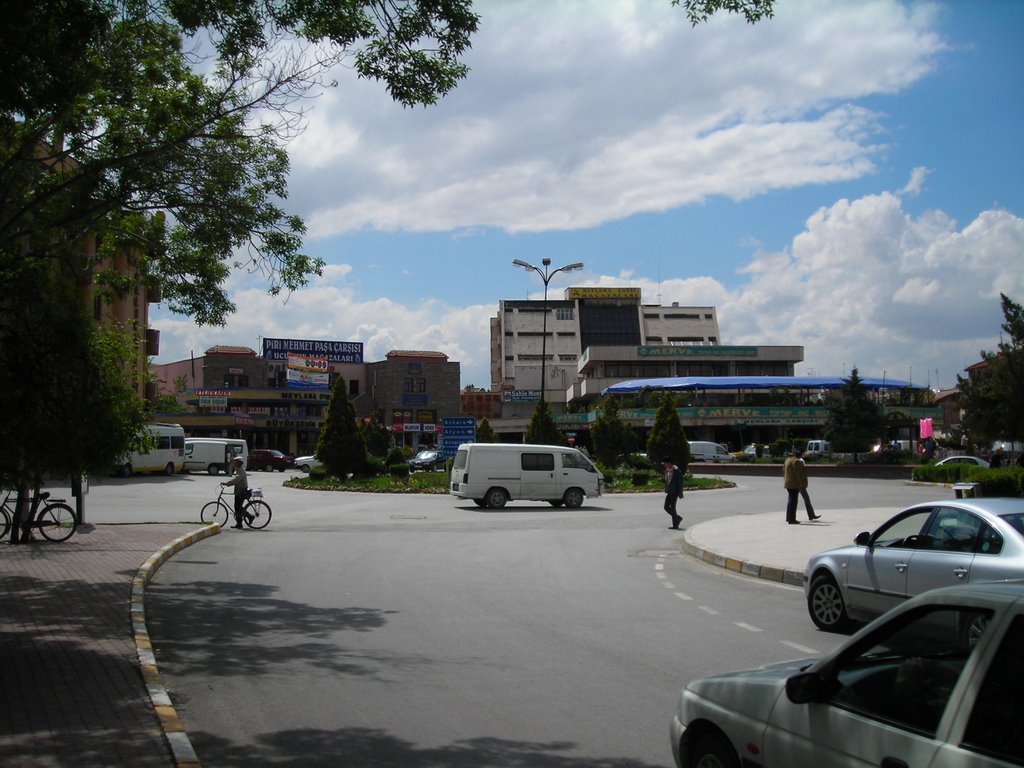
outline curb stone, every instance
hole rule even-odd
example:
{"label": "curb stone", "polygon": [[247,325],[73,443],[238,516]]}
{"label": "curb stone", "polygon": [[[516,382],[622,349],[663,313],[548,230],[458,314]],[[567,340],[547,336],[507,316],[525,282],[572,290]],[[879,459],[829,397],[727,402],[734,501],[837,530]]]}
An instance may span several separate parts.
{"label": "curb stone", "polygon": [[684,535],[682,546],[683,552],[712,565],[744,575],[765,580],[783,583],[788,585],[802,588],[804,584],[804,572],[748,561],[739,560],[698,545],[691,538],[688,530]]}
{"label": "curb stone", "polygon": [[154,709],[171,751],[176,768],[201,768],[201,764],[178,716],[167,691],[161,681],[146,624],[144,608],[145,588],[162,564],[175,554],[203,539],[220,533],[220,525],[211,524],[195,532],[179,537],[153,554],[139,569],[132,583],[130,605],[131,622],[139,666]]}

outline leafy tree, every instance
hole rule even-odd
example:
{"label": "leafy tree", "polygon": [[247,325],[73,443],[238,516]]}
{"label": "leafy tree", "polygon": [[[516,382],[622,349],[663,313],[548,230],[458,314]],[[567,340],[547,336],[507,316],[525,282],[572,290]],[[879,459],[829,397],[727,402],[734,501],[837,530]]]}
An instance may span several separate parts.
{"label": "leafy tree", "polygon": [[566,440],[555,424],[546,401],[542,399],[538,403],[529,423],[525,436],[525,443],[539,445],[566,445]]}
{"label": "leafy tree", "polygon": [[709,17],[720,10],[743,15],[747,22],[752,24],[764,19],[773,17],[774,0],[672,0],[672,6],[684,5],[688,19],[694,27],[708,21]]}
{"label": "leafy tree", "polygon": [[[5,424],[5,442],[28,440],[8,449],[3,471],[21,480],[41,471],[62,475],[108,457],[94,437],[115,441],[122,452],[137,435],[139,403],[130,408],[134,417],[108,430],[127,407],[118,400],[87,399],[92,408],[79,408],[80,383],[105,378],[111,358],[88,332],[92,318],[80,317],[82,331],[55,339],[49,324],[64,327],[52,310],[65,310],[50,298],[82,303],[55,284],[62,272],[92,273],[102,301],[124,296],[138,284],[160,288],[170,309],[204,324],[222,324],[234,308],[223,285],[233,267],[263,274],[272,293],[300,288],[323,263],[300,252],[304,223],[286,211],[288,159],[282,144],[302,127],[304,98],[324,85],[329,69],[345,60],[363,77],[381,81],[396,100],[406,106],[431,104],[454,87],[468,70],[459,61],[478,25],[469,0],[444,0],[238,3],[231,0],[42,0],[5,6],[0,42],[5,68],[0,94],[0,274],[20,276],[29,269],[51,292],[14,291],[5,282],[4,315],[29,317],[49,307],[41,323],[0,325],[0,351],[16,365],[5,369],[4,405],[27,404],[19,415],[48,409],[63,416],[63,428],[53,432],[45,419],[27,433]],[[127,276],[110,267],[129,254],[138,272]],[[53,434],[69,438],[69,430],[84,430],[93,440],[63,439],[55,451]],[[95,256],[82,243],[95,238]],[[83,373],[77,381],[63,371]],[[47,264],[48,276],[33,267]]]}
{"label": "leafy tree", "polygon": [[381,410],[375,408],[368,421],[362,422],[359,426],[368,454],[379,457],[385,457],[391,442],[390,432],[384,424]]}
{"label": "leafy tree", "polygon": [[631,429],[623,423],[619,416],[619,407],[617,397],[609,395],[600,403],[600,411],[591,430],[591,437],[595,458],[602,464],[606,466],[613,466],[619,457],[634,450],[635,444],[635,436]]}
{"label": "leafy tree", "polygon": [[476,442],[494,443],[498,441],[497,436],[490,424],[488,419],[484,416],[480,421],[477,427],[476,434]]}
{"label": "leafy tree", "polygon": [[1024,307],[1001,293],[1001,306],[1005,321],[1001,327],[1006,338],[1001,339],[995,351],[981,351],[982,363],[971,370],[966,378],[958,376],[959,404],[964,413],[963,423],[969,437],[978,443],[999,440],[1024,440]]}
{"label": "leafy tree", "polygon": [[875,439],[882,434],[886,423],[882,408],[872,400],[859,375],[857,368],[853,368],[850,377],[843,380],[843,385],[836,397],[830,399],[826,404],[827,414],[823,432],[825,438],[831,442],[834,450],[841,452],[850,452],[854,454],[854,461],[858,463],[858,453],[869,450]]}
{"label": "leafy tree", "polygon": [[665,456],[670,457],[674,462],[685,473],[691,458],[687,436],[678,415],[674,399],[670,393],[666,392],[662,395],[661,403],[656,413],[654,424],[648,436],[646,447],[649,459],[654,463],[660,463]]}
{"label": "leafy tree", "polygon": [[344,378],[339,376],[334,385],[325,420],[316,444],[316,454],[323,464],[328,473],[344,480],[351,474],[359,473],[365,465],[366,457],[366,447],[355,420],[355,411],[347,392],[347,386]]}
{"label": "leafy tree", "polygon": [[[43,474],[50,473],[59,477],[77,477],[87,472],[106,474],[136,440],[147,415],[143,402],[136,396],[135,381],[124,373],[128,362],[135,358],[136,340],[129,335],[93,325],[73,285],[43,264],[28,262],[17,264],[0,264],[0,341],[0,402],[4,403],[3,438],[0,442],[0,487],[19,489],[18,519],[25,513],[29,489],[38,484]],[[17,530],[11,542],[18,543]]]}

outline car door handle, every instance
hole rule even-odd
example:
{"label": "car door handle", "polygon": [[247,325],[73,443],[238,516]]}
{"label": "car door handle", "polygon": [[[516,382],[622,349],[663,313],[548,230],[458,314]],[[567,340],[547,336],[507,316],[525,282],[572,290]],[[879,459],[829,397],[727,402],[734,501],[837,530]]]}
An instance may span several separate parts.
{"label": "car door handle", "polygon": [[962,580],[968,575],[969,571],[968,569],[960,567],[953,569],[953,573],[957,578]]}
{"label": "car door handle", "polygon": [[902,561],[894,564],[895,569],[902,574],[907,570],[908,564],[907,562],[902,562]]}

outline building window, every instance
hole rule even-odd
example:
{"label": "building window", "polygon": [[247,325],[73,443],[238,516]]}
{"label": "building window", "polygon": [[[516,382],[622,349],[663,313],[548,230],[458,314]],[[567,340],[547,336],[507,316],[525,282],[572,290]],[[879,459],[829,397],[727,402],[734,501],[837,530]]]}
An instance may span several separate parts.
{"label": "building window", "polygon": [[574,308],[568,307],[564,308],[556,308],[556,319],[559,320],[571,321],[574,320]]}

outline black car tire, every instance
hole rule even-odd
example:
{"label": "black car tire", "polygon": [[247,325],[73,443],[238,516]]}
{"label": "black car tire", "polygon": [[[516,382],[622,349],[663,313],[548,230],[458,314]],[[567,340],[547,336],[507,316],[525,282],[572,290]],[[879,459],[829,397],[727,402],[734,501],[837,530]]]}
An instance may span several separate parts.
{"label": "black car tire", "polygon": [[499,509],[504,507],[508,500],[508,495],[503,488],[492,488],[486,493],[485,500],[488,508]]}
{"label": "black car tire", "polygon": [[848,631],[853,623],[847,612],[844,599],[841,590],[833,577],[826,572],[813,577],[807,599],[807,607],[812,620],[817,627],[823,631],[840,633]]}
{"label": "black car tire", "polygon": [[690,760],[688,764],[694,768],[740,768],[740,763],[734,750],[725,737],[716,731],[709,731],[698,740],[690,756]]}
{"label": "black car tire", "polygon": [[563,497],[563,501],[566,507],[570,509],[577,509],[582,506],[585,495],[581,489],[577,488],[571,488],[566,490]]}

